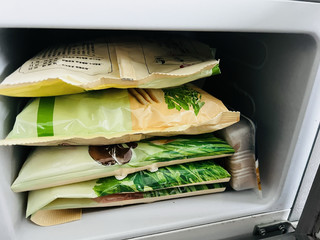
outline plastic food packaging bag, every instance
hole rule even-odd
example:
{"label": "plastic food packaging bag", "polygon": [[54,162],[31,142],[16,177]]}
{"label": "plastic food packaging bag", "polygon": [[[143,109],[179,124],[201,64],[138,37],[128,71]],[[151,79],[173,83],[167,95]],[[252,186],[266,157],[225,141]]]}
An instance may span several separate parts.
{"label": "plastic food packaging bag", "polygon": [[256,188],[261,194],[261,189],[259,173],[259,168],[258,161],[255,155],[255,131],[256,131],[254,123],[248,118],[242,115],[241,116],[240,121],[232,126],[225,129],[220,130],[217,134],[228,142],[235,150],[235,154],[229,157],[224,161],[226,168],[229,172],[231,176],[230,184],[233,189],[238,191],[247,189]]}
{"label": "plastic food packaging bag", "polygon": [[220,158],[232,155],[235,151],[224,141],[217,138],[209,132],[208,134],[184,136],[164,137],[157,137],[149,140],[145,140],[123,144],[96,146],[69,146],[47,147],[38,147],[29,155],[20,172],[17,178],[11,187],[13,191],[19,192],[51,187],[100,178],[110,176],[114,176],[118,179],[122,179],[131,173],[143,170],[155,171],[160,167],[207,159]]}
{"label": "plastic food packaging bag", "polygon": [[37,98],[30,102],[17,117],[13,129],[5,140],[0,140],[0,145],[12,145],[16,144],[25,145],[103,145],[137,141],[147,137],[156,136],[163,136],[183,134],[198,134],[211,132],[228,126],[238,121],[240,116],[239,112],[231,112],[224,106],[222,102],[200,89],[192,85],[183,85],[178,87],[165,89],[131,89],[127,90],[117,89],[112,89],[62,96]]}
{"label": "plastic food packaging bag", "polygon": [[[209,160],[164,167],[155,172],[142,171],[128,175],[125,179],[119,181],[113,177],[104,178],[100,179],[67,185],[51,188],[43,189],[29,192],[27,211],[27,217],[41,209],[56,209],[92,207],[99,207],[102,202],[107,203],[116,196],[118,201],[114,202],[112,206],[123,205],[125,204],[119,200],[127,198],[126,195],[120,195],[126,193],[142,193],[139,195],[135,195],[138,199],[155,194],[155,190],[165,189],[175,187],[184,187],[215,183],[228,182],[230,178],[229,173],[222,167]],[[166,196],[168,192],[164,191]],[[148,192],[146,195],[142,192]]]}
{"label": "plastic food packaging bag", "polygon": [[223,192],[226,186],[222,183],[214,183],[216,184],[199,185],[170,188],[147,192],[114,194],[95,198],[84,198],[78,197],[67,199],[69,198],[60,198],[55,200],[42,208],[31,215],[30,220],[36,224],[42,226],[50,226],[69,222],[81,219],[82,209],[80,208],[105,207],[109,207],[129,205],[143,203],[147,203],[178,198]]}
{"label": "plastic food packaging bag", "polygon": [[212,54],[212,50],[207,45],[188,39],[176,39],[152,40],[135,38],[117,41],[104,39],[54,46],[44,50],[25,63],[0,84],[0,94],[10,96],[30,97],[53,96],[78,93],[90,90],[96,90],[110,88],[163,88],[176,86],[205,77],[220,73],[219,64]]}

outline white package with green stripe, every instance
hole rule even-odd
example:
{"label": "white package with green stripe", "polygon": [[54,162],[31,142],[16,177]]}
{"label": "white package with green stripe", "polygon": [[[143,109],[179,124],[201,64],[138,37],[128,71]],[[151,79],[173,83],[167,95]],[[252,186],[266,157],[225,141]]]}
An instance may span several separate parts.
{"label": "white package with green stripe", "polygon": [[190,84],[172,88],[160,89],[109,89],[62,96],[37,98],[30,102],[17,117],[13,129],[5,140],[0,141],[0,145],[105,145],[135,141],[154,136],[165,136],[183,134],[198,134],[212,132],[233,124],[239,120],[240,113],[229,111],[222,102],[199,88]]}
{"label": "white package with green stripe", "polygon": [[108,39],[100,39],[92,41],[85,41],[49,47],[45,49],[25,63],[0,84],[0,94],[10,96],[28,97],[55,96],[109,88],[163,88],[177,86],[205,77],[220,73],[219,66],[219,61],[215,60],[210,47],[199,42],[188,39],[173,39],[167,38],[155,40],[129,37],[125,39],[114,40]]}
{"label": "white package with green stripe", "polygon": [[117,179],[124,179],[128,174],[143,170],[157,171],[159,167],[216,158],[220,158],[232,155],[234,153],[234,149],[224,141],[215,137],[212,133],[207,134],[197,135],[165,137],[158,137],[138,142],[132,142],[124,144],[120,144],[99,146],[76,146],[38,147],[30,154],[19,173],[18,177],[11,186],[12,190],[16,192],[26,191],[51,187],[89,180],[109,176],[116,176]]}

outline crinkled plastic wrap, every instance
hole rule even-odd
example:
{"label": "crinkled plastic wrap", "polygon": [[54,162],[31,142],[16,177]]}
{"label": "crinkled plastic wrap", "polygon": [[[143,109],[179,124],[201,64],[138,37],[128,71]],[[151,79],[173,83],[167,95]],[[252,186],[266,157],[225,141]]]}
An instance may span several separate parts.
{"label": "crinkled plastic wrap", "polygon": [[240,121],[232,126],[222,130],[217,134],[228,142],[235,150],[235,154],[227,158],[225,162],[227,168],[231,175],[230,185],[233,189],[238,191],[247,189],[256,188],[260,193],[261,189],[259,173],[259,168],[258,161],[255,155],[255,131],[256,131],[254,123],[248,118],[242,115],[241,116]]}
{"label": "crinkled plastic wrap", "polygon": [[124,179],[128,174],[143,170],[155,171],[160,167],[207,159],[220,158],[231,155],[235,152],[226,142],[213,136],[210,132],[209,134],[185,136],[163,137],[157,137],[149,140],[145,140],[123,144],[96,146],[69,146],[47,147],[37,147],[29,156],[21,169],[17,178],[11,186],[12,190],[16,192],[26,191],[62,185],[94,179],[110,176],[114,176],[118,179]]}
{"label": "crinkled plastic wrap", "polygon": [[233,124],[238,121],[240,116],[239,112],[230,112],[221,101],[193,85],[183,85],[178,87],[163,89],[131,89],[127,90],[117,89],[112,89],[62,96],[37,98],[30,102],[17,117],[13,129],[5,140],[0,140],[0,145],[105,145],[136,141],[153,136],[165,136],[183,134],[198,134],[212,132]]}
{"label": "crinkled plastic wrap", "polygon": [[[126,195],[120,195],[124,193],[141,193],[140,195],[134,195],[140,198],[148,198],[153,195],[158,196],[159,194],[154,191],[175,187],[184,187],[207,184],[228,182],[230,178],[229,173],[220,166],[209,160],[210,161],[203,161],[178,165],[164,167],[155,172],[142,171],[128,175],[125,179],[119,181],[113,177],[104,178],[100,179],[67,185],[51,188],[32,191],[29,194],[27,210],[27,217],[40,209],[58,209],[86,207],[92,207],[105,206],[99,204],[108,202],[116,196],[118,201],[123,197],[124,201]],[[163,191],[164,195],[168,195],[171,190]],[[116,202],[114,206],[119,205],[124,205]],[[60,201],[64,202],[63,207]],[[142,192],[149,192],[145,194]],[[129,194],[126,196],[132,196]]]}
{"label": "crinkled plastic wrap", "polygon": [[25,63],[0,84],[0,94],[9,96],[30,97],[53,96],[78,93],[90,90],[96,90],[110,88],[164,88],[182,85],[188,82],[220,73],[219,64],[212,54],[212,50],[207,45],[188,39],[162,39],[156,40],[133,38],[129,40],[129,37],[124,40],[113,40],[101,39],[93,41],[87,41],[51,47],[44,50]]}

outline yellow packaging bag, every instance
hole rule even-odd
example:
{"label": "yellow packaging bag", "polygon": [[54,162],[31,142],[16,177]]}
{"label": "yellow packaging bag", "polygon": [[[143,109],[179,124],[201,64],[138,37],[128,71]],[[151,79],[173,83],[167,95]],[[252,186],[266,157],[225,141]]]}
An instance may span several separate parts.
{"label": "yellow packaging bag", "polygon": [[182,134],[198,134],[211,132],[221,129],[239,121],[240,113],[229,111],[222,102],[204,91],[192,85],[184,85],[178,87],[163,89],[112,89],[62,96],[37,98],[30,102],[17,117],[13,129],[5,140],[0,141],[1,145],[89,145],[105,145],[137,141],[147,137],[156,136],[166,136]]}
{"label": "yellow packaging bag", "polygon": [[142,40],[136,39],[132,40],[118,41],[103,39],[92,41],[87,41],[51,47],[44,50],[26,62],[18,69],[4,80],[0,85],[0,94],[9,96],[26,97],[30,97],[53,96],[80,93],[85,91],[112,88],[162,88],[178,86],[194,80],[220,73],[218,61],[214,59],[211,49],[206,45],[195,41],[180,39],[158,41],[150,40]]}

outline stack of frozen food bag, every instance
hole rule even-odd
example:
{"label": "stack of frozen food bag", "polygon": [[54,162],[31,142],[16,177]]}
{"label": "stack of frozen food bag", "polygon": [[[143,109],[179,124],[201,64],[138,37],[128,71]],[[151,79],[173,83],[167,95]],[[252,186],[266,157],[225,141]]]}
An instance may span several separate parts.
{"label": "stack of frozen food bag", "polygon": [[215,137],[212,132],[225,128],[239,121],[240,116],[239,112],[229,111],[222,102],[196,86],[185,83],[219,73],[218,61],[213,58],[211,49],[206,45],[193,41],[180,39],[168,41],[135,40],[114,42],[105,40],[91,41],[49,48],[28,61],[0,85],[0,93],[11,96],[38,97],[31,100],[17,117],[12,130],[5,139],[0,141],[0,145],[22,145],[37,146],[28,157],[12,187],[15,192],[29,191],[27,217],[42,211],[92,207],[120,206],[224,191],[224,184],[230,180],[230,174],[213,159],[231,156],[235,150],[225,141]]}

